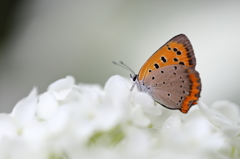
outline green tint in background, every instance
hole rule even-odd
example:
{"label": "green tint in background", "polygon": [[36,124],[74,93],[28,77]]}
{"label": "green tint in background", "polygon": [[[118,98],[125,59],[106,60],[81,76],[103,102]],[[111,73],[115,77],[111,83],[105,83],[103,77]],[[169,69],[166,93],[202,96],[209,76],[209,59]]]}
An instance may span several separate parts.
{"label": "green tint in background", "polygon": [[[43,0],[39,1],[35,0],[22,0],[17,5],[14,3],[9,5],[11,10],[0,12],[5,19],[0,21],[2,37],[1,35],[0,62],[0,112],[10,112],[16,103],[22,98],[26,96],[34,86],[37,86],[40,93],[44,92],[49,84],[68,75],[74,76],[77,82],[90,83],[98,83],[103,85],[110,76],[118,74],[129,78],[129,72],[112,64],[112,60],[122,60],[137,72],[146,60],[160,47],[167,41],[174,36],[178,34],[183,33],[187,35],[192,43],[197,60],[197,69],[200,73],[202,80],[202,100],[208,104],[218,100],[226,99],[236,103],[240,104],[240,24],[239,18],[240,12],[240,1],[210,1],[206,0],[200,1],[182,0],[184,1],[162,1],[124,0],[83,1],[73,0],[69,1],[49,0]],[[2,2],[1,6],[5,6]]]}

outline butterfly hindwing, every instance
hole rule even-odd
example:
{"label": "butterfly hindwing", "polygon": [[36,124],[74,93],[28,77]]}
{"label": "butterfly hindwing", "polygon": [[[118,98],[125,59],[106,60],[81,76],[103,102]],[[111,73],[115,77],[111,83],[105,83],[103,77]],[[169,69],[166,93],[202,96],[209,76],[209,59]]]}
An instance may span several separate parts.
{"label": "butterfly hindwing", "polygon": [[196,102],[200,96],[201,88],[201,83],[199,75],[199,73],[193,68],[181,65],[177,64],[179,65],[171,65],[160,68],[158,70],[154,70],[150,75],[145,78],[144,83],[145,87],[149,90],[146,91],[152,96],[155,101],[166,107],[170,109],[178,109],[182,112],[185,113],[189,110],[192,105],[196,104]]}

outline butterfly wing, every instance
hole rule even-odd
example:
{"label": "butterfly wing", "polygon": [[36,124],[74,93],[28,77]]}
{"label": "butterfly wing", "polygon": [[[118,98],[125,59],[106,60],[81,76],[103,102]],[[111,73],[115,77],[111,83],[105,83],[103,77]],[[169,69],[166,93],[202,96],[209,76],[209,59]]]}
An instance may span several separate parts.
{"label": "butterfly wing", "polygon": [[159,70],[154,70],[150,75],[146,77],[144,81],[144,85],[147,89],[147,92],[152,96],[155,101],[166,107],[170,109],[179,109],[182,113],[187,113],[191,106],[195,104],[198,99],[199,99],[201,90],[201,83],[200,79],[199,74],[194,68],[188,67],[181,65],[170,65],[157,69]]}
{"label": "butterfly wing", "polygon": [[153,71],[157,69],[165,66],[177,64],[184,65],[190,67],[195,68],[196,62],[193,49],[191,44],[189,40],[184,34],[181,34],[174,37],[165,44],[154,53],[145,63],[142,67],[139,72],[138,80],[141,81]]}

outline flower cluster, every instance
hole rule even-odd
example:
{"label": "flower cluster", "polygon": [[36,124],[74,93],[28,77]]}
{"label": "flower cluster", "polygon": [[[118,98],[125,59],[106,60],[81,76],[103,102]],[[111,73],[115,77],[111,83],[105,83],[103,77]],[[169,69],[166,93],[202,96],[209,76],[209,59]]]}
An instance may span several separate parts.
{"label": "flower cluster", "polygon": [[17,103],[11,114],[0,114],[0,159],[61,159],[98,158],[123,159],[121,158],[142,159],[148,158],[157,159],[189,159],[211,159],[215,158],[222,159],[235,159],[240,158],[240,115],[239,106],[227,101],[221,101],[215,102],[210,108],[200,101],[198,106],[194,106],[187,114],[183,114],[179,111],[168,110],[160,105],[156,104],[148,94],[134,90],[130,92],[131,84],[128,80],[116,75],[110,78],[103,89],[99,85],[75,84],[74,78],[70,76],[59,80],[51,84],[46,92],[40,95],[37,94],[37,90],[35,87],[28,96]]}

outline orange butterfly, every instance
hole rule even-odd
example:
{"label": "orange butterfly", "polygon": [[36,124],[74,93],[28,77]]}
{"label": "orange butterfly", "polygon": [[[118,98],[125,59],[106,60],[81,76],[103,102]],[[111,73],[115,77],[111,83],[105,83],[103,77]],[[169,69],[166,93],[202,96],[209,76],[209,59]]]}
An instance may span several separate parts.
{"label": "orange butterfly", "polygon": [[114,62],[113,63],[125,68],[129,70],[134,75],[130,74],[130,75],[134,83],[131,89],[131,91],[136,84],[138,89],[151,95],[154,100],[165,107],[171,109],[179,109],[183,113],[187,113],[191,106],[197,104],[197,100],[199,99],[201,90],[201,80],[199,74],[195,69],[196,61],[193,49],[191,44],[188,38],[183,34],[181,34],[174,37],[165,44],[154,53],[145,63],[140,70],[139,74],[135,74],[134,71],[127,66],[122,62],[118,63]]}

